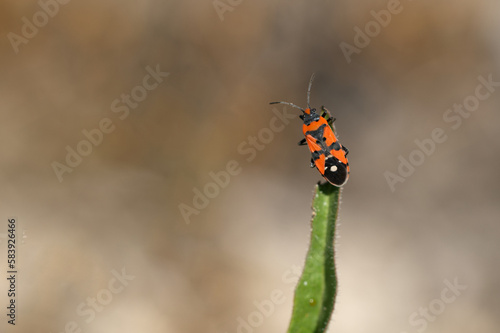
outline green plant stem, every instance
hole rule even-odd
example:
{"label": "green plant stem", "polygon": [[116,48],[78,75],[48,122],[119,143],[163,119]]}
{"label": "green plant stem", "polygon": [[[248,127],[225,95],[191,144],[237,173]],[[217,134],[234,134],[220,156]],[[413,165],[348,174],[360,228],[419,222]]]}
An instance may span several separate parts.
{"label": "green plant stem", "polygon": [[337,281],[334,258],[334,250],[335,230],[340,200],[341,189],[330,184],[316,184],[313,202],[313,214],[310,244],[303,272],[295,290],[294,305],[288,333],[321,333],[326,331],[334,306],[337,287]]}

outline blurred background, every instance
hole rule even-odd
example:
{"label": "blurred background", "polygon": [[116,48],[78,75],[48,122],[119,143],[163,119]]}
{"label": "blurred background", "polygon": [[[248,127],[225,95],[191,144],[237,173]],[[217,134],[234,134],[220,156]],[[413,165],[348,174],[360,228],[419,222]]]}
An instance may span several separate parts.
{"label": "blurred background", "polygon": [[[498,332],[500,328],[499,149],[500,63],[500,4],[493,0],[428,1],[229,1],[75,1],[1,1],[0,110],[1,190],[0,267],[6,275],[7,218],[17,217],[18,249],[17,326],[6,324],[7,280],[1,278],[2,332],[246,332],[285,332],[290,318],[294,285],[304,261],[309,240],[312,192],[321,175],[309,167],[310,153],[296,144],[302,137],[299,110],[268,104],[278,99],[305,106],[307,85],[313,71],[316,75],[311,94],[312,107],[324,105],[333,112],[341,142],[350,149],[351,176],[343,191],[336,253],[340,289],[329,332]],[[447,137],[433,147],[429,142],[436,127]],[[420,153],[415,139],[428,143],[429,154]],[[402,167],[402,158],[416,166]],[[280,293],[279,302],[270,295]]]}

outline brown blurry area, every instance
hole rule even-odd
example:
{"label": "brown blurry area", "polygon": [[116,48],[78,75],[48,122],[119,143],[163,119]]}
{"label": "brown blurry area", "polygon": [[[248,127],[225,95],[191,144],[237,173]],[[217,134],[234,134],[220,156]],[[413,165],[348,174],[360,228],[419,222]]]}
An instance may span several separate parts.
{"label": "brown blurry area", "polygon": [[[337,264],[340,288],[330,332],[416,332],[423,324],[409,321],[412,314],[440,299],[446,281],[457,280],[468,287],[427,324],[425,332],[499,332],[500,300],[499,154],[500,91],[493,92],[455,131],[443,118],[445,111],[474,93],[480,76],[500,81],[500,7],[496,1],[400,1],[401,11],[348,63],[339,45],[343,42],[353,44],[354,29],[374,20],[370,11],[386,10],[388,1],[242,1],[220,18],[211,1],[72,1],[59,7],[58,12],[16,54],[7,34],[20,34],[24,22],[42,9],[37,1],[1,2],[0,7],[1,54],[0,73],[1,220],[16,216],[24,243],[19,245],[18,332],[63,332],[72,321],[84,332],[244,332],[241,321],[255,320],[251,332],[285,332],[291,312],[294,268],[302,266],[309,236],[310,202],[314,185],[321,177],[309,167],[308,149],[295,146],[301,137],[300,119],[293,119],[252,157],[240,151],[276,117],[269,101],[283,100],[304,106],[308,78],[316,72],[310,104],[332,109],[341,141],[350,149],[351,178],[344,189],[337,252]],[[383,173],[397,172],[400,155],[407,158],[417,147],[414,141],[428,139],[435,128],[442,128],[448,138],[403,182],[392,192]],[[65,163],[67,145],[74,149],[85,137],[82,131],[95,129],[107,117],[115,127],[60,183],[52,167],[53,162]],[[179,204],[193,205],[194,189],[202,189],[233,159],[242,169],[188,224],[179,211]],[[113,101],[142,83],[148,67],[170,73],[124,120],[112,108]],[[135,278],[110,300],[105,297],[111,279],[123,269]],[[284,301],[258,317],[259,307],[276,289],[282,291]],[[89,297],[102,305],[92,318]],[[0,282],[2,304],[6,303],[7,282]],[[5,238],[1,238],[1,266],[4,271]],[[2,327],[12,330],[2,314]]]}

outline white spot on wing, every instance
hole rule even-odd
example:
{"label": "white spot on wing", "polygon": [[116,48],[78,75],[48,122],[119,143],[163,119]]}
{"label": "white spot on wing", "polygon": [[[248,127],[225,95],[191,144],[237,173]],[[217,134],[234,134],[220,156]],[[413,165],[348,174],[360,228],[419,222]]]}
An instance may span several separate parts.
{"label": "white spot on wing", "polygon": [[332,165],[330,168],[331,173],[332,172],[336,172],[338,169],[336,165]]}

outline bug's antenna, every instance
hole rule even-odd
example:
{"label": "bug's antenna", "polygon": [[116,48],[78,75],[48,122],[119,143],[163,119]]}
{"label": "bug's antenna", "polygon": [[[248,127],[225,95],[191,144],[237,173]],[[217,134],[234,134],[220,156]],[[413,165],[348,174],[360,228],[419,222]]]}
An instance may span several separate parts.
{"label": "bug's antenna", "polygon": [[312,85],[312,83],[315,77],[315,73],[313,73],[310,79],[310,80],[307,93],[307,105],[309,109],[310,107],[310,93]]}
{"label": "bug's antenna", "polygon": [[295,108],[299,109],[303,112],[305,113],[305,110],[298,106],[292,103],[279,101],[280,102],[270,102],[270,104],[283,104],[288,105]]}

